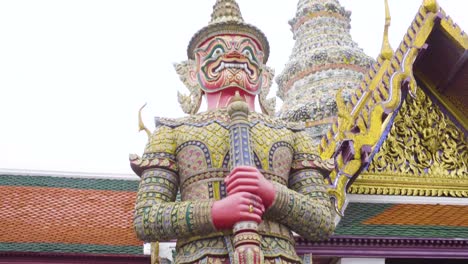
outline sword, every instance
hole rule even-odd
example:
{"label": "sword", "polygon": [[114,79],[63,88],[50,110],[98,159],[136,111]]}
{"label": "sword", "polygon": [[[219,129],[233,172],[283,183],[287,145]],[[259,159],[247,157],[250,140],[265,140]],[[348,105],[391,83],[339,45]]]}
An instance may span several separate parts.
{"label": "sword", "polygon": [[[248,117],[249,111],[248,105],[237,91],[234,97],[228,107],[228,113],[231,119],[229,130],[230,134],[230,171],[238,166],[255,166],[253,155]],[[264,259],[263,253],[260,247],[261,241],[261,237],[258,231],[258,223],[251,221],[243,221],[235,224],[233,228],[233,238],[234,250],[232,258],[233,264],[264,264]]]}

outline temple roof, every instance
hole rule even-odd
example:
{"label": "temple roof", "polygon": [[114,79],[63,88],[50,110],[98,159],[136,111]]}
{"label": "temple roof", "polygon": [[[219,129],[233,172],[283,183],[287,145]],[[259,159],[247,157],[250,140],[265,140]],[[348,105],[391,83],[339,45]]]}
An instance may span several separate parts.
{"label": "temple roof", "polygon": [[335,234],[328,241],[311,242],[298,238],[296,242],[296,251],[300,254],[311,252],[317,257],[350,257],[401,258],[423,258],[464,259],[468,258],[468,207],[464,205],[393,204],[365,203],[350,203],[345,212],[345,216],[337,227]]}
{"label": "temple roof", "polygon": [[342,220],[337,228],[336,235],[344,236],[345,235],[375,237],[395,237],[418,238],[453,238],[468,239],[468,206],[464,205],[416,204],[383,204],[369,203],[350,203],[345,212],[345,216]]}
{"label": "temple roof", "polygon": [[[338,191],[333,194],[336,199],[338,208],[342,208],[345,200],[345,190],[350,187],[358,193],[405,195],[467,196],[467,175],[466,166],[467,155],[466,137],[466,118],[460,113],[466,109],[466,99],[463,104],[452,95],[458,92],[463,99],[467,88],[467,68],[465,65],[468,46],[468,36],[445,14],[436,1],[425,1],[423,3],[402,42],[391,58],[379,56],[377,63],[370,69],[360,86],[351,97],[350,103],[337,96],[338,119],[322,140],[319,151],[324,159],[335,156],[337,165],[329,178]],[[401,164],[392,175],[382,174],[383,181],[369,180],[366,186],[359,186],[359,175],[371,164],[370,170],[382,172],[382,164],[384,168]],[[390,141],[412,132],[407,142]],[[414,177],[410,183],[405,177],[395,178],[401,172]],[[384,154],[378,152],[380,147],[392,162],[378,159]],[[449,183],[439,181],[442,175]],[[390,145],[396,142],[399,148]],[[420,182],[424,176],[427,182]],[[352,185],[357,177],[356,186]],[[389,142],[385,141],[389,135]],[[375,156],[374,163],[370,163]]]}
{"label": "temple roof", "polygon": [[[466,113],[468,98],[464,98],[468,93],[468,69],[466,65],[468,42],[468,37],[441,9],[433,20],[425,18],[420,13],[413,24],[405,39],[409,39],[413,35],[414,40],[425,31],[431,32],[419,41],[423,44],[412,66],[416,82],[415,91],[405,98],[387,138],[374,158],[367,170],[363,172],[350,189],[350,193],[440,196],[468,197],[468,139]],[[421,26],[418,31],[415,26]]]}
{"label": "temple roof", "polygon": [[47,252],[101,254],[120,254],[139,255],[143,253],[143,243],[137,239],[133,231],[132,219],[138,181],[124,180],[30,176],[6,175],[0,175],[0,220],[2,231],[0,235],[0,251]]}
{"label": "temple roof", "polygon": [[[136,239],[132,225],[133,211],[138,184],[137,180],[92,179],[34,176],[7,175],[3,174],[0,178],[0,194],[1,200],[0,221],[2,225],[0,236],[0,252],[15,251],[96,254],[120,254],[141,255],[143,251],[142,243]],[[406,238],[429,238],[448,239],[456,238],[468,240],[468,207],[452,205],[384,204],[351,203],[346,210],[346,215],[341,222],[331,240],[323,243],[330,243],[344,236],[348,237],[389,238],[393,237]]]}

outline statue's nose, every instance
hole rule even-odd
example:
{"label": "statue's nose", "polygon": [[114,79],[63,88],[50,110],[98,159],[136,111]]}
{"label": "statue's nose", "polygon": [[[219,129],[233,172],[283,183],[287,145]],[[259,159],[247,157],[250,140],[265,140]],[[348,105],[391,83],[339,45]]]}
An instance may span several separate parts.
{"label": "statue's nose", "polygon": [[234,52],[230,52],[227,54],[226,55],[227,58],[235,58],[239,59],[242,58],[243,55],[240,53],[236,51],[232,51]]}

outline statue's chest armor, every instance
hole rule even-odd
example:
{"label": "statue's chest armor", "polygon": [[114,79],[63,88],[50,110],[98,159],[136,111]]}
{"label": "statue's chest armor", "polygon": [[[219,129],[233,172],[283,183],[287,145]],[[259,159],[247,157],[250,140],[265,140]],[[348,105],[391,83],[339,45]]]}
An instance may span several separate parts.
{"label": "statue's chest armor", "polygon": [[[213,123],[202,127],[185,125],[177,128],[176,147],[176,156],[179,167],[179,174],[182,194],[187,198],[201,198],[200,196],[207,198],[211,198],[201,194],[212,189],[219,192],[221,196],[224,196],[223,182],[224,177],[229,173],[230,154],[229,153],[230,148],[229,133],[228,128],[217,123]],[[293,156],[293,132],[285,128],[271,128],[260,123],[251,128],[250,132],[255,163],[258,168],[264,171],[266,177],[279,179],[283,184],[287,182]],[[215,199],[217,193],[214,193]]]}

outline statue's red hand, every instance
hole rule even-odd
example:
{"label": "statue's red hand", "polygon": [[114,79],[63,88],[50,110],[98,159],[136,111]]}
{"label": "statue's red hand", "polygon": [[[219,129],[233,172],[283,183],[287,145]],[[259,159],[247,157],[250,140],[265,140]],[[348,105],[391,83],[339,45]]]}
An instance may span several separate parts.
{"label": "statue's red hand", "polygon": [[276,190],[271,182],[267,180],[257,168],[248,166],[240,166],[233,169],[230,175],[225,179],[225,183],[227,187],[228,195],[232,195],[241,192],[246,192],[254,194],[259,196],[262,200],[264,206],[267,210],[271,206],[275,198],[276,194]]}
{"label": "statue's red hand", "polygon": [[251,193],[245,192],[239,192],[229,196],[221,200],[215,201],[211,209],[212,219],[213,223],[217,230],[232,229],[235,223],[243,221],[254,221],[258,223],[262,222],[262,216],[265,211],[265,208],[260,197]]}

